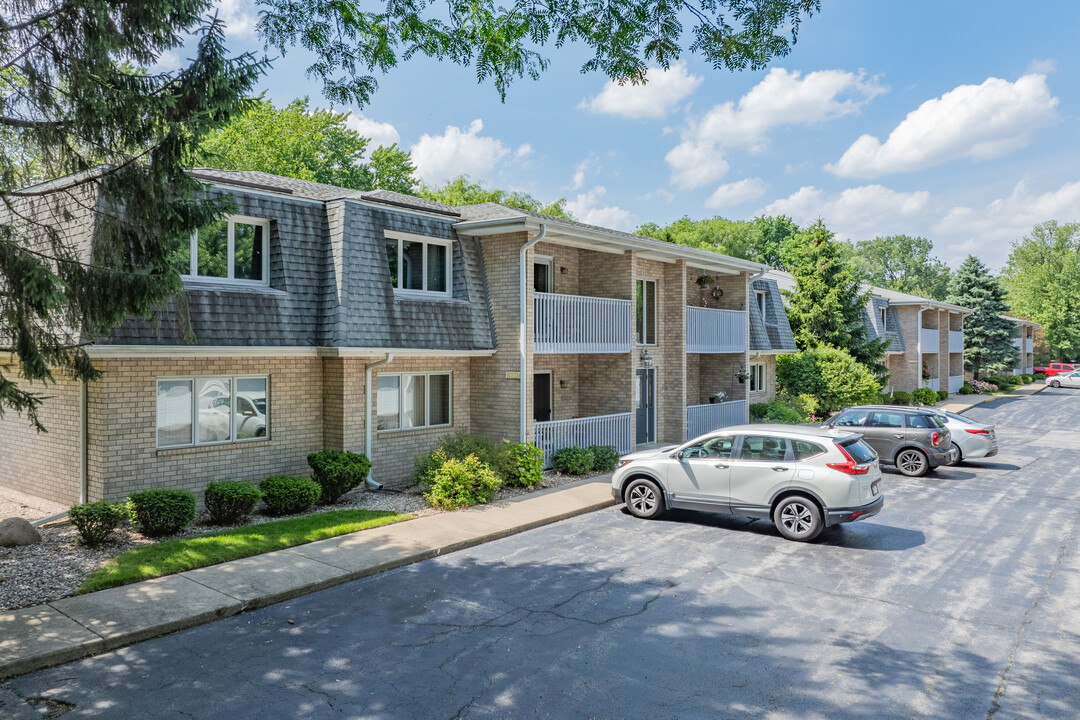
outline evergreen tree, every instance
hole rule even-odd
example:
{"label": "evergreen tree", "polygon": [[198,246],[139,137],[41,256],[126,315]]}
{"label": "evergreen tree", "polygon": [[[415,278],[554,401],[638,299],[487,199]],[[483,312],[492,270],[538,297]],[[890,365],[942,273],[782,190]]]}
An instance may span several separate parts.
{"label": "evergreen tree", "polygon": [[[83,348],[131,315],[147,314],[183,287],[168,261],[169,243],[229,210],[227,200],[207,201],[201,185],[186,174],[200,140],[237,111],[266,64],[247,55],[228,59],[221,25],[215,19],[201,25],[200,17],[211,8],[208,0],[16,0],[7,3],[0,19],[0,88],[0,355],[14,355],[13,365],[0,365],[0,409],[25,413],[31,424],[43,431],[36,412],[43,397],[34,385],[51,383],[55,370],[84,381],[99,376]],[[143,71],[197,30],[200,34],[194,58],[178,72],[153,74]],[[25,188],[30,177],[62,179]]]}
{"label": "evergreen tree", "polygon": [[842,244],[833,239],[834,234],[820,221],[794,237],[801,254],[789,258],[788,267],[796,282],[796,289],[788,294],[788,317],[796,343],[800,350],[829,346],[846,350],[854,358],[881,377],[887,370],[881,362],[888,344],[887,339],[873,339],[868,336],[865,315],[870,293],[862,291],[858,275],[847,260],[848,254]]}
{"label": "evergreen tree", "polygon": [[1016,364],[1017,350],[1011,340],[1017,333],[1015,324],[1001,316],[1009,310],[1004,299],[1005,293],[998,279],[992,276],[986,267],[977,257],[970,254],[954,274],[950,283],[947,302],[972,309],[973,313],[964,319],[964,357],[965,369],[974,373],[976,378],[1010,370]]}

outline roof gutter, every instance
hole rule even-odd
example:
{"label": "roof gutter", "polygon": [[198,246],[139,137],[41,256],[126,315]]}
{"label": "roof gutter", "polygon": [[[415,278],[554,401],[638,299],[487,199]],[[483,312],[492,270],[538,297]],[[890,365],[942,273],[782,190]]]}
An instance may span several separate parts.
{"label": "roof gutter", "polygon": [[526,264],[527,251],[541,241],[547,235],[547,224],[541,224],[538,233],[530,240],[523,244],[519,251],[519,264],[520,274],[519,297],[519,356],[520,368],[519,372],[520,428],[520,442],[524,444],[527,440],[527,405],[526,401],[527,383],[527,348],[526,331],[527,319],[526,296],[527,271]]}
{"label": "roof gutter", "polygon": [[[385,358],[366,365],[365,404],[365,452],[370,460],[373,456],[372,445],[372,370],[376,367],[387,363],[393,360],[393,353],[387,353]],[[382,484],[373,480],[369,469],[368,475],[365,481],[367,488],[373,490],[378,490],[382,488]]]}

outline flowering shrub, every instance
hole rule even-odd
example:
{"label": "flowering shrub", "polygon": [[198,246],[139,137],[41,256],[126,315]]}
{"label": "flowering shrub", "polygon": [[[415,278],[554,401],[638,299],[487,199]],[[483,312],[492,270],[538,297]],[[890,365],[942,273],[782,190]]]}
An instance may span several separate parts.
{"label": "flowering shrub", "polygon": [[998,390],[998,386],[992,383],[978,380],[972,380],[970,384],[974,393],[979,394],[996,391]]}

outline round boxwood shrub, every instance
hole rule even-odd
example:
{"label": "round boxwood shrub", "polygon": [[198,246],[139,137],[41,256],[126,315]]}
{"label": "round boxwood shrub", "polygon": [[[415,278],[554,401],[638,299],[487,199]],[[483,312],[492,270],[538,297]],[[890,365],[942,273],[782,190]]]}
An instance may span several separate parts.
{"label": "round boxwood shrub", "polygon": [[523,487],[530,487],[538,485],[543,481],[543,452],[532,443],[515,443],[506,441],[497,456],[493,468],[503,483],[510,486]]}
{"label": "round boxwood shrub", "polygon": [[947,399],[949,395],[948,391],[943,390],[939,390],[937,393],[937,397],[938,401],[943,401]]}
{"label": "round boxwood shrub", "polygon": [[68,517],[76,528],[84,544],[90,547],[98,546],[108,538],[129,516],[126,505],[122,503],[116,504],[100,501],[72,506],[68,512]]}
{"label": "round boxwood shrub", "polygon": [[1022,377],[1025,384],[1029,384],[1034,382],[1034,375],[1025,373]]}
{"label": "round boxwood shrub", "polygon": [[592,470],[594,463],[594,455],[589,449],[576,446],[572,446],[555,451],[552,461],[556,470],[564,474],[577,475],[584,475]]}
{"label": "round boxwood shrub", "polygon": [[309,509],[317,502],[321,494],[321,487],[314,481],[306,478],[285,476],[273,476],[262,481],[258,487],[269,514],[276,516],[299,513]]}
{"label": "round boxwood shrub", "polygon": [[936,391],[930,388],[924,388],[918,388],[912,392],[911,396],[913,402],[923,405],[933,405],[937,402],[938,396]]}
{"label": "round boxwood shrub", "polygon": [[806,421],[804,414],[793,404],[780,399],[776,399],[767,403],[756,403],[749,406],[749,414],[751,422],[789,424],[798,424]]}
{"label": "round boxwood shrub", "polygon": [[262,496],[261,492],[255,487],[245,482],[237,481],[223,481],[208,484],[204,493],[204,505],[210,517],[212,522],[219,524],[230,524],[240,522],[252,513]]}
{"label": "round boxwood shrub", "polygon": [[912,394],[904,391],[894,391],[889,399],[888,404],[900,406],[907,406],[911,404],[912,400]]}
{"label": "round boxwood shrub", "polygon": [[592,470],[599,472],[610,472],[614,470],[619,458],[619,454],[615,446],[609,445],[591,445],[588,449],[593,455],[593,463]]}
{"label": "round boxwood shrub", "polygon": [[196,513],[196,499],[194,493],[179,489],[153,489],[134,493],[128,497],[136,521],[145,535],[152,537],[160,537],[178,533],[194,520]]}
{"label": "round boxwood shrub", "polygon": [[958,391],[958,394],[963,395],[969,395],[973,393],[973,388],[969,383],[965,382]]}
{"label": "round boxwood shrub", "polygon": [[372,465],[365,455],[345,451],[325,450],[320,452],[308,454],[307,461],[313,472],[312,479],[319,484],[321,491],[320,500],[324,503],[334,503],[344,494],[360,486],[368,475]]}
{"label": "round boxwood shrub", "polygon": [[474,455],[468,455],[465,459],[443,458],[443,462],[431,476],[428,491],[424,493],[425,499],[433,506],[450,510],[491,502],[501,483],[493,469]]}

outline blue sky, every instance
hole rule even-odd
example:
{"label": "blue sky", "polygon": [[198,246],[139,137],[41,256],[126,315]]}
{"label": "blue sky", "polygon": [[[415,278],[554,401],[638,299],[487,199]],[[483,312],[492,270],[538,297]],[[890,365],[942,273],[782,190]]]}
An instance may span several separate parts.
{"label": "blue sky", "polygon": [[[804,225],[820,217],[843,238],[857,240],[901,232],[933,239],[938,256],[955,265],[972,252],[997,269],[1006,259],[1010,243],[1044,220],[1080,221],[1080,47],[1073,37],[1080,22],[1080,4],[1065,0],[1041,3],[959,2],[824,0],[821,14],[805,23],[793,52],[760,72],[718,72],[690,56],[667,73],[655,71],[646,88],[616,87],[599,74],[581,75],[584,48],[546,49],[552,66],[539,80],[514,83],[504,104],[491,84],[478,84],[471,69],[418,58],[380,78],[380,90],[367,108],[352,108],[354,125],[380,142],[395,141],[413,152],[421,178],[434,183],[462,173],[488,185],[528,192],[545,201],[565,196],[573,213],[583,221],[629,230],[646,221],[666,223],[682,216],[744,218],[783,212]],[[308,94],[314,104],[325,105],[320,84],[303,73],[310,58],[297,49],[276,61],[260,86],[278,105]],[[247,0],[220,0],[232,50],[262,49],[253,29],[258,10]]]}

